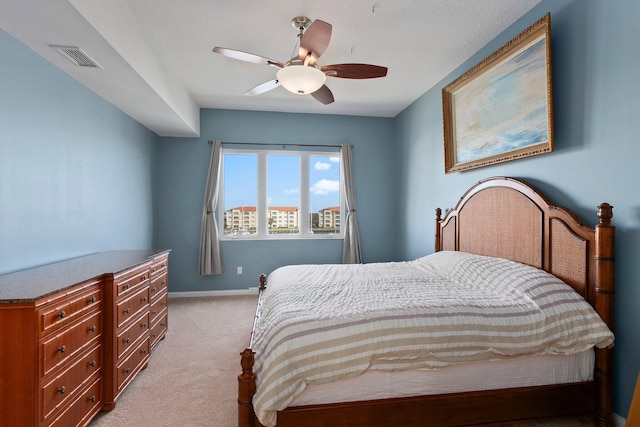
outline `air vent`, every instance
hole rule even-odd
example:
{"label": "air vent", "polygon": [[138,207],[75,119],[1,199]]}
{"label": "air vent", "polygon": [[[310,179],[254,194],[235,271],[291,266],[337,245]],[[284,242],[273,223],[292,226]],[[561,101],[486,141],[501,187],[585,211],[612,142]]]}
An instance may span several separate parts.
{"label": "air vent", "polygon": [[77,66],[81,67],[98,68],[103,68],[98,64],[84,52],[80,48],[76,47],[64,46],[60,46],[50,45],[51,48],[57,51],[67,59],[73,63]]}

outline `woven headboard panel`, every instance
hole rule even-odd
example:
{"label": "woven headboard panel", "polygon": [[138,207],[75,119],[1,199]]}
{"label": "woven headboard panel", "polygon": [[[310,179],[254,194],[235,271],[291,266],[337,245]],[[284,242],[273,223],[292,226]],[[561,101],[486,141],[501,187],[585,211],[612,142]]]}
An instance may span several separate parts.
{"label": "woven headboard panel", "polygon": [[545,197],[532,187],[525,183],[512,178],[496,177],[481,181],[466,192],[455,207],[442,219],[438,216],[436,223],[436,250],[455,250],[509,259],[541,268],[563,279],[593,304],[596,285],[596,263],[595,228],[587,227],[570,211],[551,205]]}
{"label": "woven headboard panel", "polygon": [[458,235],[465,237],[459,239],[458,250],[466,252],[475,253],[510,259],[540,268],[543,268],[543,214],[539,207],[522,193],[508,188],[490,187],[470,198],[466,202],[458,211]]}

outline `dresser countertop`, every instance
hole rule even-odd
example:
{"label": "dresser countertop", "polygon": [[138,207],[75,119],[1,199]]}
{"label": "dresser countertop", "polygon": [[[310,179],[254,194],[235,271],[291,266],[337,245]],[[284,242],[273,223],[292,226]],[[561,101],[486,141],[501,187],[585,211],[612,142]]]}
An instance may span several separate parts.
{"label": "dresser countertop", "polygon": [[107,274],[116,274],[129,268],[146,262],[150,262],[155,258],[168,254],[171,250],[124,250],[97,253],[15,272],[0,276],[0,304],[13,303],[25,303],[34,302],[40,299],[87,281],[101,277]]}

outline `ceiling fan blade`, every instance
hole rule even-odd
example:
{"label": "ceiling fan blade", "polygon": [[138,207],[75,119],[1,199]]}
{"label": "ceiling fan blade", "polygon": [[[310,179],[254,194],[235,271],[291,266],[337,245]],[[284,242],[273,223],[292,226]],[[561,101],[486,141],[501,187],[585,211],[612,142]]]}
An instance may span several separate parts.
{"label": "ceiling fan blade", "polygon": [[261,65],[268,65],[273,66],[279,68],[284,68],[284,63],[274,60],[258,55],[245,52],[238,50],[220,47],[214,47],[213,52],[218,53],[224,56],[238,60],[244,61]]}
{"label": "ceiling fan blade", "polygon": [[280,84],[277,79],[273,79],[258,85],[246,92],[245,95],[251,96],[258,95],[277,88]]}
{"label": "ceiling fan blade", "polygon": [[327,105],[334,102],[334,98],[332,93],[330,89],[325,85],[324,84],[321,88],[311,94],[316,100],[326,105]]}
{"label": "ceiling fan blade", "polygon": [[330,42],[332,30],[332,25],[320,20],[315,20],[304,33],[300,41],[299,57],[302,61],[311,53],[310,62],[312,64],[323,54]]}
{"label": "ceiling fan blade", "polygon": [[352,79],[366,79],[383,77],[387,75],[388,68],[385,67],[367,64],[355,64],[352,63],[348,64],[337,64],[322,66],[321,69],[328,77],[334,77]]}

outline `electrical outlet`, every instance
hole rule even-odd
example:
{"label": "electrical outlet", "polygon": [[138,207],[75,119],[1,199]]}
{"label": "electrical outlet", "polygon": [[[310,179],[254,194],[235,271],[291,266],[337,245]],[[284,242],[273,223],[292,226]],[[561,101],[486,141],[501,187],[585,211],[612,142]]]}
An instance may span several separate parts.
{"label": "electrical outlet", "polygon": [[239,275],[243,274],[243,268],[242,266],[238,266],[237,269],[237,274]]}

